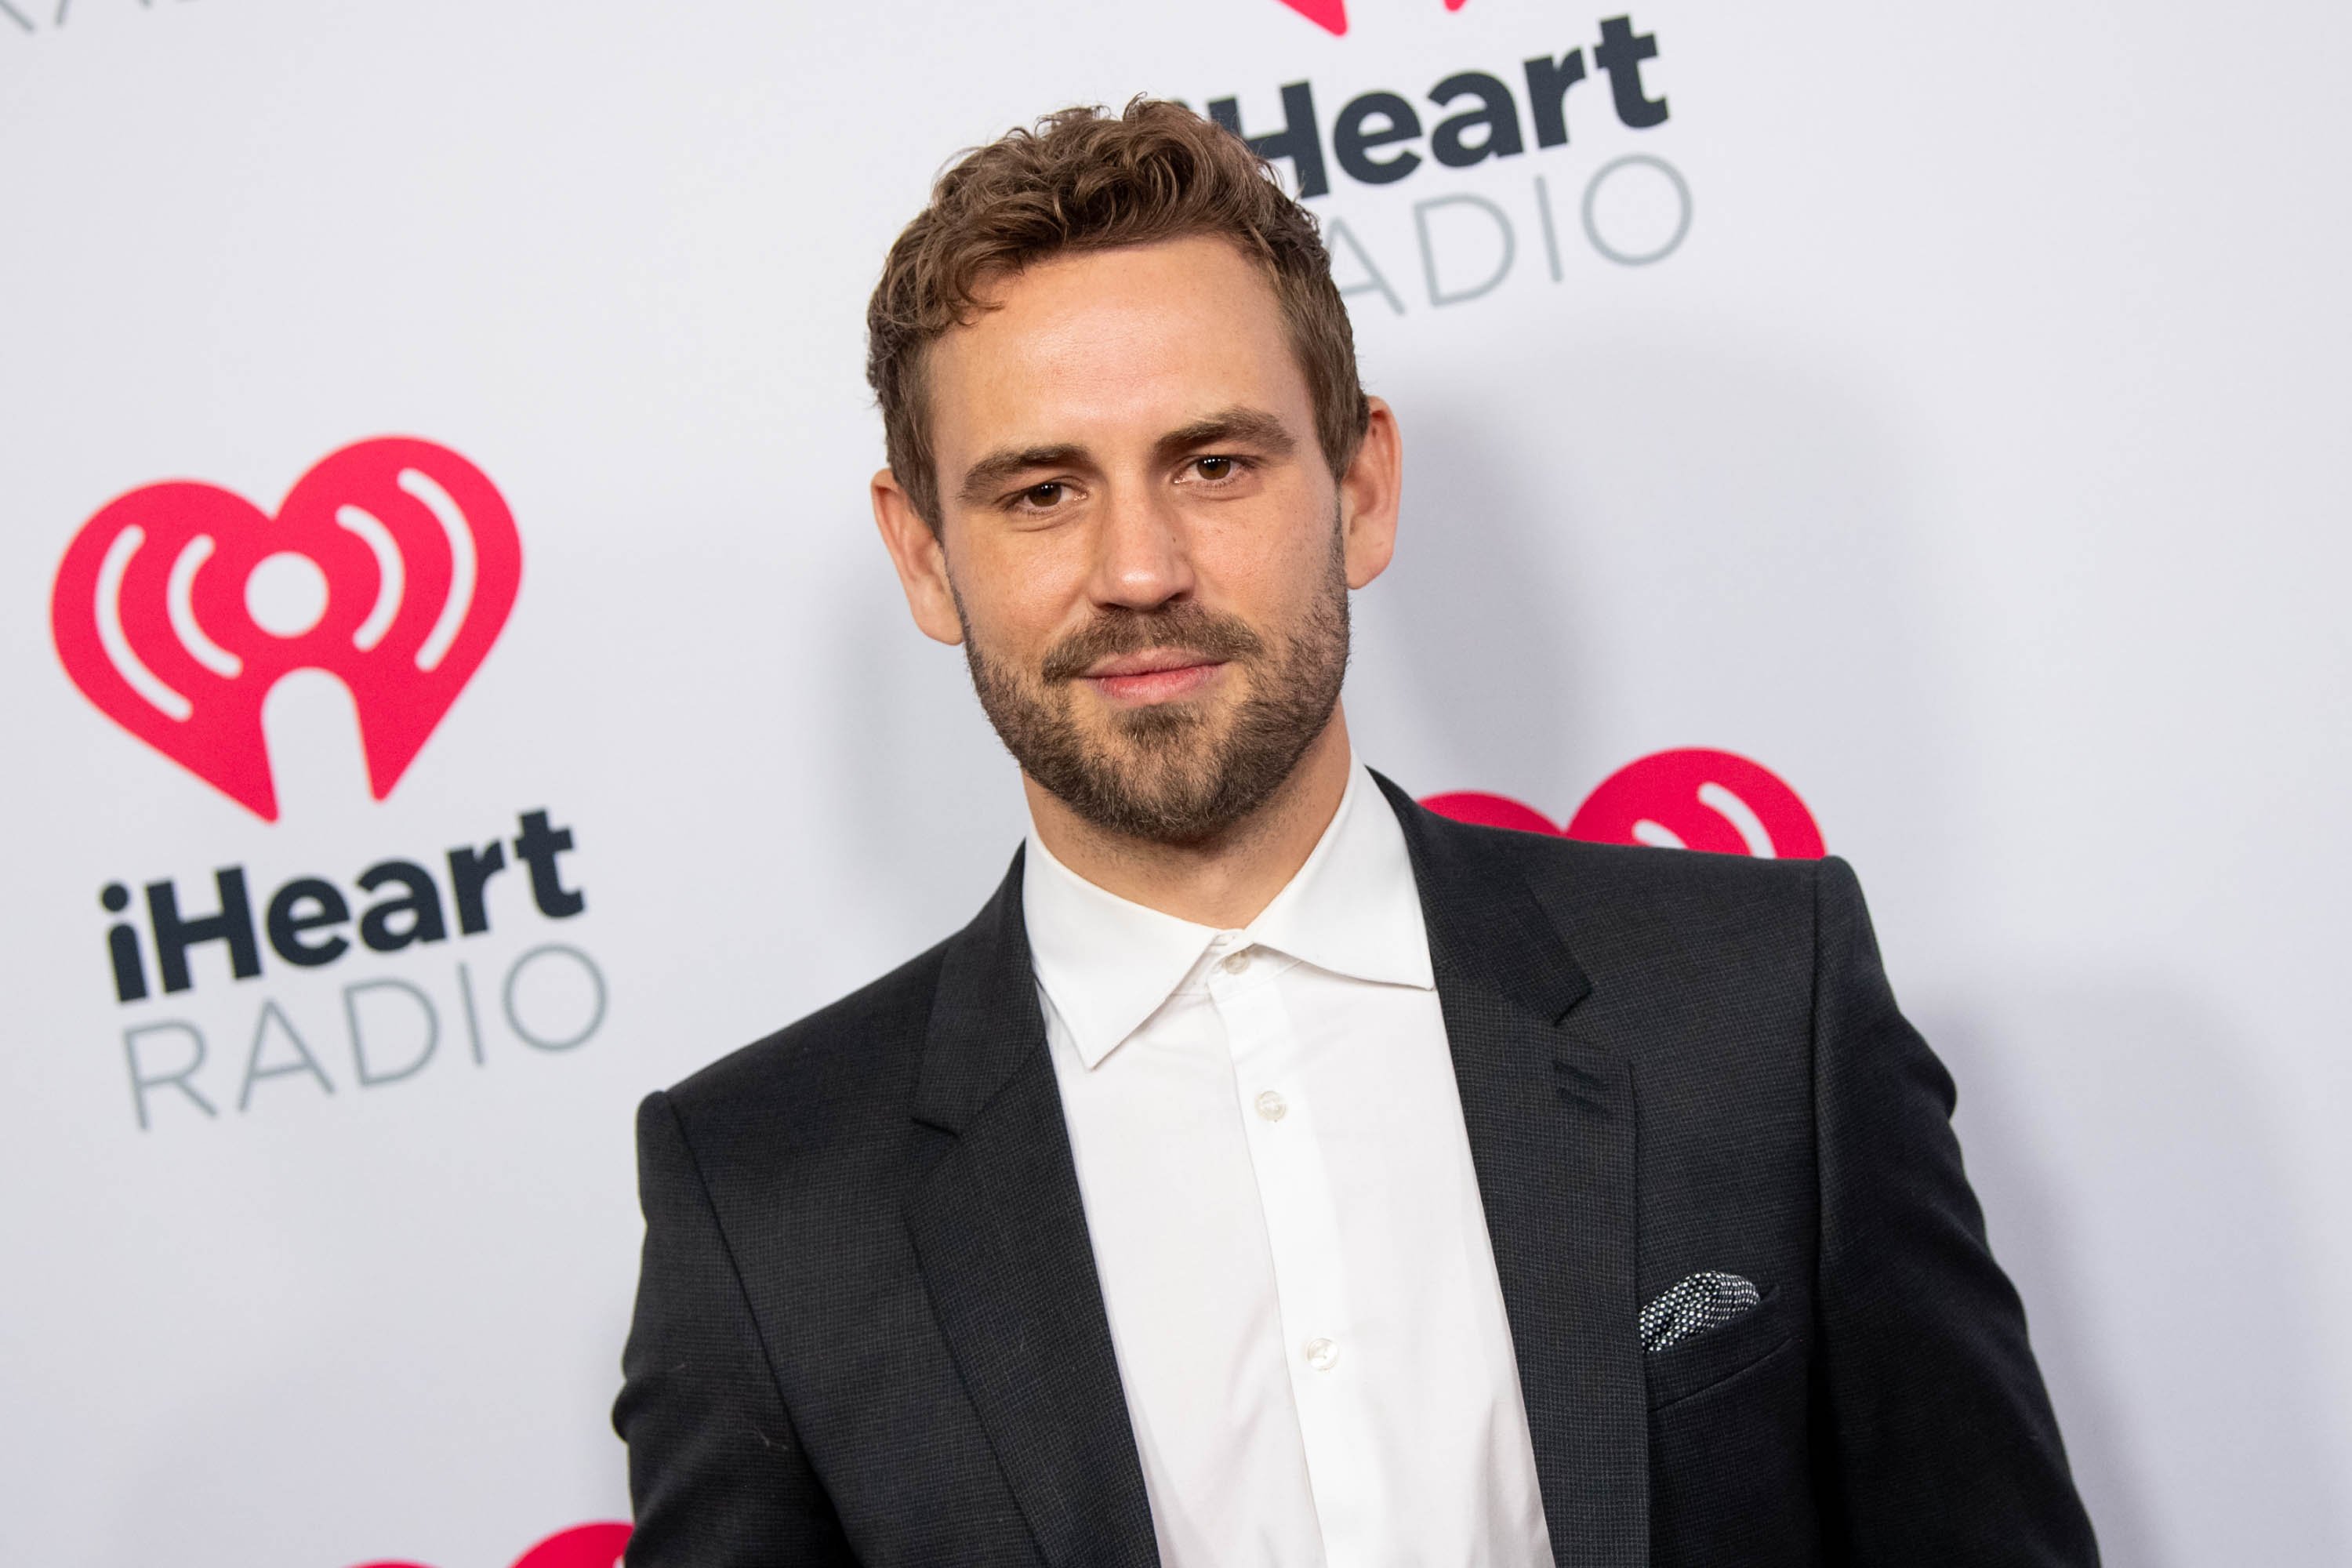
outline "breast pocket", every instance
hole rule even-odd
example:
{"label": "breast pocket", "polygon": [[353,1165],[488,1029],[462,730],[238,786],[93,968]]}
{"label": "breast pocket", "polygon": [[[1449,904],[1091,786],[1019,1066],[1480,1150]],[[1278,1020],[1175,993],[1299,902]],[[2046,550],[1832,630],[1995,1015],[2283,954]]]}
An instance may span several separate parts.
{"label": "breast pocket", "polygon": [[1794,1291],[1768,1291],[1756,1308],[1733,1321],[1643,1358],[1649,1390],[1649,1463],[1651,1478],[1651,1568],[1807,1568],[1822,1562],[1810,1474],[1807,1384],[1809,1371],[1802,1297]]}
{"label": "breast pocket", "polygon": [[1659,1352],[1645,1353],[1643,1358],[1648,1388],[1648,1406],[1654,1412],[1733,1378],[1786,1345],[1794,1335],[1786,1295],[1776,1284],[1764,1291],[1758,1304],[1735,1320],[1717,1328],[1692,1335]]}

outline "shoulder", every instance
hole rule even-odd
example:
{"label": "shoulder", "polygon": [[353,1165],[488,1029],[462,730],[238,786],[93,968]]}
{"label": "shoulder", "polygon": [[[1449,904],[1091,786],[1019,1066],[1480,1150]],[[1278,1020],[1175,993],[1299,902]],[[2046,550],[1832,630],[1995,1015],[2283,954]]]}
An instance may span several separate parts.
{"label": "shoulder", "polygon": [[1475,851],[1497,877],[1522,879],[1569,948],[1596,983],[1663,998],[1783,994],[1793,1003],[1810,991],[1817,948],[1818,906],[1853,887],[1853,874],[1841,861],[1761,858],[1680,849],[1593,844],[1534,834],[1450,824],[1440,830],[1475,839]]}
{"label": "shoulder", "polygon": [[745,1146],[772,1157],[903,1124],[948,943],[943,942],[885,975],[805,1017],[720,1058],[668,1089],[665,1096],[688,1140],[701,1158],[722,1157],[728,1147]]}
{"label": "shoulder", "polygon": [[1852,878],[1840,860],[1765,858],[1694,850],[1590,843],[1554,836],[1439,821],[1438,831],[1470,841],[1483,858],[1515,868],[1542,896],[1571,900],[1591,913],[1706,922],[1745,916],[1804,913],[1808,918],[1826,868]]}
{"label": "shoulder", "polygon": [[1841,861],[1771,859],[1693,850],[1591,843],[1557,836],[1464,823],[1430,811],[1391,781],[1374,773],[1413,844],[1417,875],[1458,886],[1527,886],[1565,935],[1646,932],[1658,939],[1679,932],[1693,936],[1756,925],[1809,927],[1823,880],[1842,876],[1849,887],[1853,879]]}

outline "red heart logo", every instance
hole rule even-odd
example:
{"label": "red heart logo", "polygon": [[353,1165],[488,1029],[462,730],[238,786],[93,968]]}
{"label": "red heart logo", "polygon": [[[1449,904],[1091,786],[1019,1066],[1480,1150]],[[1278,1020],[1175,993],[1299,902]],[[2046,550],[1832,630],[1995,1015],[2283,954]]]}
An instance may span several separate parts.
{"label": "red heart logo", "polygon": [[1593,791],[1563,830],[1536,809],[1509,797],[1471,790],[1426,796],[1421,804],[1444,816],[1479,825],[1551,834],[1584,841],[1696,849],[1766,858],[1818,858],[1827,853],[1818,825],[1796,791],[1761,764],[1727,752],[1688,747],[1654,753],[1619,769]]}
{"label": "red heart logo", "polygon": [[[1336,36],[1344,36],[1348,28],[1346,0],[1280,0],[1283,4]],[[1459,11],[1467,0],[1445,0],[1445,8],[1450,12]]]}
{"label": "red heart logo", "polygon": [[[517,1560],[511,1568],[615,1568],[632,1531],[628,1523],[608,1522],[580,1525],[559,1532],[536,1544]],[[399,1562],[380,1562],[365,1564],[362,1568],[424,1568],[419,1564]]]}
{"label": "red heart logo", "polygon": [[625,1523],[599,1523],[578,1526],[556,1534],[536,1545],[517,1561],[512,1568],[615,1568],[631,1533],[631,1526]]}
{"label": "red heart logo", "polygon": [[1345,35],[1348,25],[1344,0],[1282,0],[1283,4],[1336,36]]}
{"label": "red heart logo", "polygon": [[87,698],[121,726],[265,819],[276,821],[278,807],[262,726],[262,702],[279,677],[297,668],[320,668],[341,679],[354,699],[373,798],[387,796],[499,637],[520,586],[521,547],[509,510],[488,478],[456,451],[424,440],[389,437],[350,445],[320,461],[296,483],[274,519],[233,492],[207,484],[178,480],[142,487],[109,503],[82,527],[65,553],[52,592],[52,634],[66,671]]}

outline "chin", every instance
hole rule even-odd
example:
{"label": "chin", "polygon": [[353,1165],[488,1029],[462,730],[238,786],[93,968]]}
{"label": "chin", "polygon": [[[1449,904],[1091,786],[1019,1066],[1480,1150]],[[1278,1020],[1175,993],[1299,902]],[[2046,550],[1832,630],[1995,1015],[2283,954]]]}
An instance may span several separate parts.
{"label": "chin", "polygon": [[[1199,757],[1203,747],[1213,750],[1225,730],[1223,707],[1197,699],[1180,699],[1146,707],[1121,710],[1109,715],[1098,741],[1105,751],[1134,768],[1164,767],[1172,762]],[[1170,749],[1180,745],[1184,749],[1175,756],[1169,755]]]}

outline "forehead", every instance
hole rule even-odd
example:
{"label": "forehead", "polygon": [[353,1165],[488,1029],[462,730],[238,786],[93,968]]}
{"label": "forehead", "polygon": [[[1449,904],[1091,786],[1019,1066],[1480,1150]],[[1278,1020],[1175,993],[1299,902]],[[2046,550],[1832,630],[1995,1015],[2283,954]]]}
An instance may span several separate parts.
{"label": "forehead", "polygon": [[934,450],[945,475],[961,459],[1005,443],[1115,445],[1122,436],[1144,441],[1205,414],[1238,405],[1259,406],[1311,430],[1311,397],[1289,344],[1277,296],[1265,271],[1228,241],[1213,237],[1190,237],[1142,246],[1067,254],[1037,263],[996,283],[984,296],[994,307],[932,344],[927,367]]}

